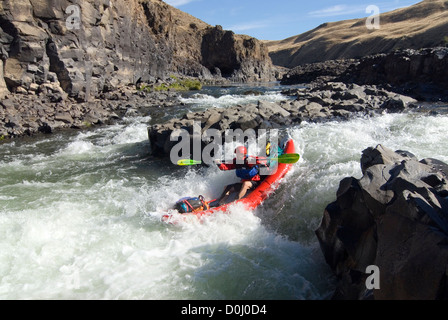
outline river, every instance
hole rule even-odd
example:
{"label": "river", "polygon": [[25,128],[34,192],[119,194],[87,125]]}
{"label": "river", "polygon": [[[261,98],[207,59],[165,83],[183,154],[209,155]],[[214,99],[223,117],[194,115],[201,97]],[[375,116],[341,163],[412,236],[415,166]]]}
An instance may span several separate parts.
{"label": "river", "polygon": [[[183,105],[146,116],[130,117],[117,124],[80,131],[71,131],[9,141],[0,146],[0,299],[80,299],[216,300],[239,299],[264,300],[320,300],[329,298],[334,288],[334,278],[322,255],[314,230],[318,227],[325,206],[335,200],[339,181],[348,176],[361,177],[360,158],[363,149],[380,144],[393,149],[409,150],[419,158],[431,157],[448,162],[448,142],[446,135],[448,116],[445,108],[435,116],[426,109],[402,114],[384,114],[373,117],[357,117],[347,121],[332,121],[324,123],[304,123],[287,129],[285,133],[292,137],[302,158],[287,175],[280,187],[263,205],[253,212],[236,207],[230,213],[211,216],[202,221],[190,220],[174,225],[163,223],[160,216],[181,197],[202,194],[207,197],[216,197],[225,185],[237,179],[232,172],[221,172],[215,167],[177,167],[164,160],[149,157],[147,125],[178,115],[186,110],[202,110],[211,106],[223,107],[264,100],[277,101],[288,98],[280,94],[281,87],[273,85],[252,87],[206,87],[201,92],[191,93],[182,98]],[[261,95],[242,94],[249,89],[260,91]]]}

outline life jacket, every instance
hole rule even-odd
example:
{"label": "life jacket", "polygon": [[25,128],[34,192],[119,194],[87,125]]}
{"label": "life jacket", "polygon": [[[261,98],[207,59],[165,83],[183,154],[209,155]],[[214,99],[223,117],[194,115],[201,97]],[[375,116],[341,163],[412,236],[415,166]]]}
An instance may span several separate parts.
{"label": "life jacket", "polygon": [[248,169],[237,169],[236,172],[237,177],[238,177],[245,180],[249,180],[256,176],[259,172],[259,168],[257,164],[256,166],[253,167]]}
{"label": "life jacket", "polygon": [[236,169],[236,176],[244,180],[249,180],[256,176],[258,173],[259,175],[259,166],[257,165],[247,168],[248,167],[247,160],[247,156],[244,160],[244,163],[240,168]]}
{"label": "life jacket", "polygon": [[203,196],[201,195],[198,197],[188,197],[180,199],[175,205],[174,208],[180,213],[187,213],[208,210],[210,206],[209,205],[205,200]]}

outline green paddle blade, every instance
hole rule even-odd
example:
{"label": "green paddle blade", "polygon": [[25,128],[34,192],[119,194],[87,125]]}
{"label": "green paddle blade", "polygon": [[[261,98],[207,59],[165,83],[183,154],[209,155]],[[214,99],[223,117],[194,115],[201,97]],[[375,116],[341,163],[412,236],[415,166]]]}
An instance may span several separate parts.
{"label": "green paddle blade", "polygon": [[280,163],[290,164],[295,163],[300,159],[300,155],[296,153],[291,153],[293,154],[285,154],[281,155],[277,158],[269,158],[272,160],[276,160]]}
{"label": "green paddle blade", "polygon": [[178,165],[182,166],[197,165],[203,163],[200,161],[198,161],[190,159],[182,159],[178,161],[177,164]]}
{"label": "green paddle blade", "polygon": [[[265,158],[268,160],[272,160],[277,161],[280,163],[291,164],[295,163],[300,160],[300,155],[296,153],[291,153],[293,154],[285,154],[281,155],[277,158]],[[189,159],[182,159],[177,162],[177,165],[182,166],[197,165],[203,163],[200,161]]]}

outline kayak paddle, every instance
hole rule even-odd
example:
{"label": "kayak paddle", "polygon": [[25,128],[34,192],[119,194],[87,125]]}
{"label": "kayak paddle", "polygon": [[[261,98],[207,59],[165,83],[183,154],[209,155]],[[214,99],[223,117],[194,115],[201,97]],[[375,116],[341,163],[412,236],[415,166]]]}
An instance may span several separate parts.
{"label": "kayak paddle", "polygon": [[[300,155],[296,153],[292,153],[290,154],[283,154],[276,158],[264,158],[267,160],[275,160],[279,162],[280,163],[290,164],[295,163],[300,159]],[[184,166],[193,165],[197,165],[203,163],[200,161],[189,159],[182,159],[177,162],[177,165]]]}
{"label": "kayak paddle", "polygon": [[190,159],[182,159],[177,162],[177,165],[183,166],[194,165],[200,164],[203,162],[199,161]]}
{"label": "kayak paddle", "polygon": [[296,153],[291,153],[289,154],[283,154],[281,155],[277,158],[265,158],[268,160],[275,160],[280,163],[291,164],[298,162],[300,158],[300,155]]}

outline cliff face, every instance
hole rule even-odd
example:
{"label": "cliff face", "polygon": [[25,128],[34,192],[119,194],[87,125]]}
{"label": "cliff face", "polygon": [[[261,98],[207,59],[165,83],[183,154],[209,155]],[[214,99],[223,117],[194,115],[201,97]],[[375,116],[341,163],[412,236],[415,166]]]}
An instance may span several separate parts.
{"label": "cliff face", "polygon": [[269,46],[270,55],[274,64],[290,68],[300,65],[331,60],[357,58],[380,53],[389,53],[399,49],[418,49],[428,47],[448,45],[448,2],[444,0],[425,0],[409,7],[388,12],[380,12],[380,29],[370,29],[366,27],[366,18],[327,23],[305,33],[279,41],[269,41],[265,43]]}
{"label": "cliff face", "polygon": [[[48,81],[57,83],[66,94],[80,100],[127,85],[143,81],[148,82],[175,74],[211,79],[221,74],[235,81],[264,81],[271,80],[272,67],[266,47],[256,39],[248,38],[209,25],[158,0],[28,0],[5,0],[0,3],[0,56],[1,60],[0,87],[3,96],[9,91],[30,90]],[[219,57],[214,56],[219,51]]]}
{"label": "cliff face", "polygon": [[261,79],[271,79],[272,75],[272,65],[265,61],[271,61],[266,47],[259,41],[253,38],[243,35],[236,35],[232,32],[223,30],[220,26],[213,28],[207,28],[204,32],[201,46],[202,60],[202,64],[210,70],[215,73],[221,74],[222,76],[237,80],[240,79],[244,81],[257,81]]}

